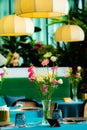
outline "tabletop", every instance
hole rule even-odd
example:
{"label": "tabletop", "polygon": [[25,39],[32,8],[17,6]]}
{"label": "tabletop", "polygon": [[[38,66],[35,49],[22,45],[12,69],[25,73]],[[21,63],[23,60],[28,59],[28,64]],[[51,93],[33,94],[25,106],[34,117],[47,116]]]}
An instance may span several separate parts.
{"label": "tabletop", "polygon": [[43,130],[55,130],[53,129],[57,130],[55,129],[64,130],[72,130],[76,129],[75,130],[79,129],[82,130],[82,129],[87,130],[87,120],[83,122],[67,122],[69,123],[65,122],[60,122],[60,127],[51,127],[49,123],[48,124],[47,126],[42,125],[42,112],[41,110],[37,110],[23,111],[18,111],[20,110],[16,108],[14,109],[10,109],[10,122],[13,122],[15,124],[14,121],[15,123],[15,117],[16,113],[24,113],[26,117],[26,127],[20,128],[14,126],[14,125],[12,126],[1,127],[0,130],[6,130],[4,129],[9,130],[30,130],[28,129],[32,130],[36,129],[40,130],[38,129]]}
{"label": "tabletop", "polygon": [[83,123],[79,123],[67,124],[60,124],[60,127],[51,127],[50,125],[44,126],[40,124],[42,122],[38,123],[40,122],[36,123],[38,122],[33,122],[33,126],[31,123],[26,127],[19,128],[15,127],[2,127],[1,130],[6,130],[4,129],[9,130],[30,130],[28,129],[33,130],[35,129],[40,130],[57,130],[55,129],[64,130],[76,130],[78,129],[83,130],[81,129],[87,130],[87,122]]}

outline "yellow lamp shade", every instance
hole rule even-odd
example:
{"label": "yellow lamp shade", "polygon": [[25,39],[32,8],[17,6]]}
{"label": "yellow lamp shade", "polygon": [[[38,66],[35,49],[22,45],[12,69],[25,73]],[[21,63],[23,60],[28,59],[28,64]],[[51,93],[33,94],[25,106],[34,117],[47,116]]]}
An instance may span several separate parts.
{"label": "yellow lamp shade", "polygon": [[68,0],[15,0],[15,10],[16,14],[23,17],[38,18],[50,18],[59,16],[63,16],[67,14],[68,14],[69,9],[69,5]]}
{"label": "yellow lamp shade", "polygon": [[56,31],[54,36],[55,40],[55,41],[66,42],[74,42],[83,41],[85,36],[84,31],[77,25],[63,25],[65,26],[60,26]]}
{"label": "yellow lamp shade", "polygon": [[34,31],[34,26],[32,21],[30,21],[32,20],[28,18],[24,18],[14,15],[7,15],[9,16],[4,16],[4,17],[0,19],[0,36],[15,36],[28,35],[33,33]]}

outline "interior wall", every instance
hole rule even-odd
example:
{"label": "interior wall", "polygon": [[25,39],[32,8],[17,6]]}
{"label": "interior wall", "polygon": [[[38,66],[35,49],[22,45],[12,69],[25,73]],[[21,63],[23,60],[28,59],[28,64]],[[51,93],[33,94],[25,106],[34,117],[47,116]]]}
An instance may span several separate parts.
{"label": "interior wall", "polygon": [[[22,77],[28,77],[28,68],[7,68],[8,72],[8,78]],[[59,67],[57,73],[58,71],[58,76],[63,76],[67,73],[68,69],[68,67]],[[38,73],[42,73],[45,71],[42,71],[46,69],[43,68],[37,68]],[[3,72],[3,68],[0,68],[0,72]]]}

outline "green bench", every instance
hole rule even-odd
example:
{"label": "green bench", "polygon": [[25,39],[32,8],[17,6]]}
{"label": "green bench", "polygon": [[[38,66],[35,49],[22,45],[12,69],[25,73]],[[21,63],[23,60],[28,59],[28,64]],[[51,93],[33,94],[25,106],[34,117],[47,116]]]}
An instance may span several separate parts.
{"label": "green bench", "polygon": [[[5,80],[2,85],[2,87],[0,91],[0,95],[3,96],[9,95],[10,96],[25,96],[26,98],[33,99],[40,101],[41,97],[40,99],[40,95],[36,88],[34,84],[27,79],[29,78],[9,78],[5,79]],[[59,77],[57,78],[62,78],[63,80],[63,84],[58,86],[56,90],[54,92],[52,96],[52,100],[60,100],[64,98],[65,97],[71,97],[71,96],[70,86],[69,79],[64,77]]]}

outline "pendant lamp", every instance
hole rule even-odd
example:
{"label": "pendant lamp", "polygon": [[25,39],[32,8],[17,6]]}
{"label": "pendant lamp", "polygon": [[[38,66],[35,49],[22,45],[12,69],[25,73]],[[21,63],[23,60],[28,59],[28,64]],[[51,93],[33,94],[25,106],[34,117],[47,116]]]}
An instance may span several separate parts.
{"label": "pendant lamp", "polygon": [[4,17],[0,19],[0,36],[19,36],[32,34],[34,31],[34,26],[32,21],[30,21],[32,20],[28,18],[24,18],[14,15],[7,15],[9,16],[4,16]]}
{"label": "pendant lamp", "polygon": [[0,55],[0,66],[4,65],[7,61],[7,60],[1,53]]}
{"label": "pendant lamp", "polygon": [[69,9],[69,5],[68,0],[15,0],[15,13],[20,16],[24,17],[35,18],[50,18],[60,16],[64,16],[64,15],[68,14]]}
{"label": "pendant lamp", "polygon": [[83,41],[85,37],[84,31],[81,29],[82,28],[77,25],[62,25],[64,26],[60,26],[56,31],[54,37],[55,41],[59,42],[57,41],[64,42],[74,42]]}

